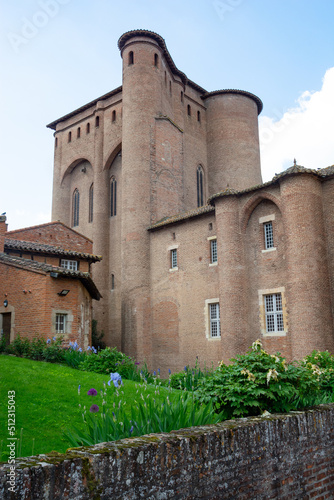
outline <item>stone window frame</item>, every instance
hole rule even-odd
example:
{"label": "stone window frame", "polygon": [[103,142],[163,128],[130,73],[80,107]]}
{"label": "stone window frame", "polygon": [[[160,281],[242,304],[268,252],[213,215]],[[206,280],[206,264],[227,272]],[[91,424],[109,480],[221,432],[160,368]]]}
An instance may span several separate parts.
{"label": "stone window frame", "polygon": [[210,243],[210,260],[209,267],[216,266],[218,265],[218,261],[217,244],[217,236],[211,236],[213,237],[208,237],[207,239]]}
{"label": "stone window frame", "polygon": [[[260,328],[262,336],[267,337],[279,337],[286,336],[288,332],[288,320],[286,299],[285,292],[285,287],[279,287],[275,288],[258,290],[259,304],[259,312]],[[284,331],[267,332],[266,321],[265,300],[265,296],[272,295],[275,294],[281,294],[282,306]]]}
{"label": "stone window frame", "polygon": [[[66,336],[71,333],[73,320],[74,318],[71,310],[63,309],[54,309],[53,308],[51,318],[52,324],[51,331],[52,335],[59,336]],[[61,316],[60,315],[64,316],[65,320],[65,331],[62,333],[58,331],[57,330],[57,316]]]}
{"label": "stone window frame", "polygon": [[[276,251],[276,248],[274,244],[274,228],[275,214],[269,214],[271,215],[261,217],[259,218],[259,222],[263,227],[263,244],[264,248],[262,249],[262,253],[267,253],[272,251]],[[271,224],[271,231],[269,234],[266,230],[270,222]],[[273,246],[268,247],[269,242],[270,238],[271,238]]]}
{"label": "stone window frame", "polygon": [[[167,249],[168,254],[169,272],[173,272],[178,271],[179,267],[178,268],[179,262],[179,253],[178,251],[179,245],[176,244],[169,246]],[[172,267],[173,263],[173,253],[175,256],[175,251],[176,253],[176,266]]]}
{"label": "stone window frame", "polygon": [[[205,302],[204,313],[205,327],[205,331],[206,337],[208,341],[220,341],[222,337],[221,334],[221,318],[220,311],[219,298],[214,298],[210,299],[206,299]],[[212,305],[217,303],[218,307],[219,316],[218,319],[218,334],[220,334],[216,336],[212,336],[211,331],[211,325],[212,327],[211,320],[211,305]]]}

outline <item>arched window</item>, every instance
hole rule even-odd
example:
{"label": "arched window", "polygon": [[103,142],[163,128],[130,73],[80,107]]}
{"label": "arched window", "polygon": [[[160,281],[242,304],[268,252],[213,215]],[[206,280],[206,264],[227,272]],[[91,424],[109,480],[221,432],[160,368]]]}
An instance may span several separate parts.
{"label": "arched window", "polygon": [[90,132],[90,125],[89,121],[86,125],[86,133],[89,134]]}
{"label": "arched window", "polygon": [[191,116],[191,107],[189,104],[187,107],[187,112],[188,116]]}
{"label": "arched window", "polygon": [[128,57],[128,65],[130,65],[134,64],[134,55],[133,51],[130,51]]}
{"label": "arched window", "polygon": [[77,138],[80,138],[81,134],[81,129],[79,126],[77,129]]}
{"label": "arched window", "polygon": [[69,132],[68,133],[68,142],[70,143],[72,139],[72,135],[71,131]]}
{"label": "arched window", "polygon": [[157,67],[158,67],[159,62],[159,58],[157,53],[155,53],[154,56],[154,66]]}
{"label": "arched window", "polygon": [[93,222],[93,203],[94,187],[93,183],[92,183],[89,189],[89,222]]}
{"label": "arched window", "polygon": [[113,177],[111,178],[110,189],[110,215],[111,217],[116,216],[117,198],[117,182],[115,178]]}
{"label": "arched window", "polygon": [[95,127],[99,127],[99,116],[96,116],[95,121]]}
{"label": "arched window", "polygon": [[80,197],[78,189],[76,188],[73,193],[72,200],[72,226],[75,227],[79,225],[79,201]]}
{"label": "arched window", "polygon": [[114,109],[112,112],[112,122],[115,122],[116,120],[116,112]]}
{"label": "arched window", "polygon": [[200,207],[204,205],[204,175],[203,168],[199,165],[197,169],[197,206]]}

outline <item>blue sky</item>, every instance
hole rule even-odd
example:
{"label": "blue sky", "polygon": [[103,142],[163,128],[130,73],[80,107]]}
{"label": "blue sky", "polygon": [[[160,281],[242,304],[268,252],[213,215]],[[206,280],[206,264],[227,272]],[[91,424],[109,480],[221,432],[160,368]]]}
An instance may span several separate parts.
{"label": "blue sky", "polygon": [[263,178],[268,181],[275,173],[291,165],[295,156],[298,163],[311,168],[325,167],[334,163],[333,139],[334,79],[334,2],[330,0],[188,0],[181,1],[133,0],[120,2],[104,0],[1,0],[0,58],[2,73],[0,84],[1,125],[0,162],[1,175],[0,190],[0,213],[6,211],[10,230],[50,221],[53,157],[53,134],[45,125],[121,84],[121,60],[117,45],[118,38],[126,31],[143,28],[158,32],[164,39],[177,67],[191,79],[208,90],[235,88],[250,91],[262,99],[264,108],[259,120],[260,126]]}

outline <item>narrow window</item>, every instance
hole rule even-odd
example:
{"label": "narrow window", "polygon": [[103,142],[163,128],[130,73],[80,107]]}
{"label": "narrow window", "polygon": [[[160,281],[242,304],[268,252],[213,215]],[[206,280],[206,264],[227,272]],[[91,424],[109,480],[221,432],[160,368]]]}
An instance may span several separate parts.
{"label": "narrow window", "polygon": [[167,74],[165,70],[164,75],[164,79],[165,85],[167,88]]}
{"label": "narrow window", "polygon": [[56,313],[55,324],[55,329],[56,333],[60,334],[64,334],[66,331],[66,320],[67,315],[65,314]]}
{"label": "narrow window", "polygon": [[70,131],[68,134],[68,142],[70,143],[72,139],[72,134]]}
{"label": "narrow window", "polygon": [[130,51],[128,57],[128,65],[130,65],[134,64],[134,55],[133,51]]}
{"label": "narrow window", "polygon": [[86,134],[89,134],[90,132],[90,125],[89,121],[86,125]]}
{"label": "narrow window", "polygon": [[265,249],[275,248],[274,247],[273,234],[273,230],[272,221],[271,221],[264,224],[264,229],[265,245]]}
{"label": "narrow window", "polygon": [[115,122],[116,120],[116,112],[114,109],[112,112],[112,122]]}
{"label": "narrow window", "polygon": [[114,290],[115,288],[115,278],[113,273],[111,276],[111,289]]}
{"label": "narrow window", "polygon": [[78,262],[73,260],[61,259],[60,267],[70,270],[78,271]]}
{"label": "narrow window", "polygon": [[198,166],[197,171],[197,206],[200,207],[204,205],[204,190],[203,188],[204,184],[203,179],[204,175],[203,174],[203,170],[201,166]]}
{"label": "narrow window", "polygon": [[172,84],[170,80],[169,85],[169,90],[171,96],[172,94]]}
{"label": "narrow window", "polygon": [[184,94],[182,90],[181,92],[181,100],[182,104],[184,101]]}
{"label": "narrow window", "polygon": [[158,54],[155,53],[154,56],[154,66],[158,68],[159,63],[159,59]]}
{"label": "narrow window", "polygon": [[191,116],[191,107],[189,104],[187,107],[187,112],[188,116]]}
{"label": "narrow window", "polygon": [[213,227],[212,223],[209,223],[208,228],[210,231],[214,228]]}
{"label": "narrow window", "polygon": [[92,183],[89,189],[89,221],[90,223],[93,222],[93,203],[94,187],[93,183]]}
{"label": "narrow window", "polygon": [[197,121],[200,122],[201,122],[201,118],[200,111],[197,111]]}
{"label": "narrow window", "polygon": [[217,263],[218,260],[217,255],[217,240],[215,239],[211,240],[210,239],[211,249],[211,263]]}
{"label": "narrow window", "polygon": [[177,249],[172,249],[171,252],[171,269],[173,269],[177,268]]}
{"label": "narrow window", "polygon": [[275,294],[264,295],[265,308],[266,332],[277,332],[284,331],[283,313],[282,302],[282,296],[280,292]]}
{"label": "narrow window", "polygon": [[117,198],[117,182],[115,178],[113,178],[111,179],[110,188],[110,215],[111,217],[116,216]]}
{"label": "narrow window", "polygon": [[217,338],[221,336],[220,333],[220,320],[219,303],[210,303],[209,306],[210,327],[210,337],[213,338]]}
{"label": "narrow window", "polygon": [[55,141],[55,148],[57,148],[58,144],[58,139],[56,136]]}
{"label": "narrow window", "polygon": [[99,116],[96,116],[95,121],[95,127],[99,127]]}
{"label": "narrow window", "polygon": [[75,189],[73,193],[72,202],[72,226],[75,227],[79,225],[79,205],[80,197],[78,189]]}
{"label": "narrow window", "polygon": [[77,129],[77,138],[80,138],[81,134],[81,130],[79,126]]}

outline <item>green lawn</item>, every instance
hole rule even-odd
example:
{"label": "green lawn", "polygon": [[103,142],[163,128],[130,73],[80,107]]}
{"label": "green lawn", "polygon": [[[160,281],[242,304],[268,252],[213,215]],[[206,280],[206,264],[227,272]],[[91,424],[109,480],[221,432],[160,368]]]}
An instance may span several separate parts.
{"label": "green lawn", "polygon": [[[8,414],[7,404],[8,391],[15,391],[16,423],[16,437],[20,438],[22,428],[22,443],[21,456],[28,456],[32,454],[47,453],[51,451],[65,452],[70,446],[61,433],[75,426],[83,428],[82,418],[79,403],[89,409],[91,404],[101,404],[100,390],[104,388],[103,382],[108,383],[109,376],[72,369],[66,366],[3,355],[0,355],[0,395],[1,399],[0,412],[0,452],[1,450],[0,461],[6,461],[7,457],[5,453],[9,435],[7,430]],[[124,384],[120,390],[124,392],[122,399],[129,407],[135,398],[138,387],[137,383],[123,379]],[[115,389],[107,386],[108,396],[108,403],[111,402]],[[96,397],[87,396],[87,392],[90,388],[94,388],[99,392]],[[167,392],[167,388],[160,388],[160,395],[154,397],[165,399]],[[154,386],[147,386],[147,392],[154,393]],[[78,390],[79,383],[81,387],[81,393],[79,397]]]}

